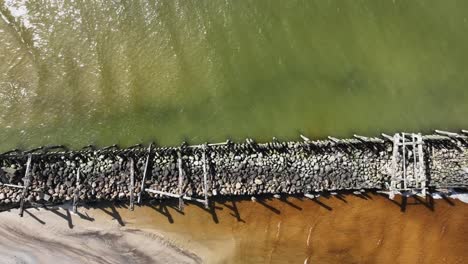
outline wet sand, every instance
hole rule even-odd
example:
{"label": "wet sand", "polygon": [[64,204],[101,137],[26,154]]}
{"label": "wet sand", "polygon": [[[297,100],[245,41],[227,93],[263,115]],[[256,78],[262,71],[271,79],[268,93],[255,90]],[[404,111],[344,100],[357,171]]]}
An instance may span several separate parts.
{"label": "wet sand", "polygon": [[[107,257],[107,263],[153,263],[157,262],[186,263],[202,262],[207,263],[466,263],[468,259],[466,247],[468,243],[468,205],[457,200],[426,200],[410,198],[402,205],[401,199],[393,202],[377,194],[363,196],[348,195],[339,197],[321,197],[318,202],[291,197],[286,200],[268,199],[255,202],[248,200],[229,200],[217,202],[215,211],[208,211],[196,204],[188,204],[183,213],[176,211],[176,201],[138,207],[132,212],[123,206],[112,205],[99,208],[80,208],[82,217],[75,215],[68,217],[66,212],[61,216],[50,211],[31,209],[22,220],[12,213],[0,213],[0,254],[8,252],[12,263],[45,263],[54,257],[67,258],[78,263],[84,258],[91,263],[103,263],[102,255]],[[15,262],[13,256],[20,256],[24,262]],[[17,247],[28,242],[29,246]]]}

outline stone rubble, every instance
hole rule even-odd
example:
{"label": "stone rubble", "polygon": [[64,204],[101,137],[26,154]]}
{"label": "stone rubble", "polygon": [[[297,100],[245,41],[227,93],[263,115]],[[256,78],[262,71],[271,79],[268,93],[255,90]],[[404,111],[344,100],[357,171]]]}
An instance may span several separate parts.
{"label": "stone rubble", "polygon": [[[209,196],[221,195],[302,194],[326,191],[333,192],[343,190],[386,190],[391,178],[392,150],[392,142],[374,143],[365,142],[349,144],[341,144],[323,140],[320,144],[301,142],[274,142],[263,144],[248,143],[207,146],[206,151]],[[135,166],[135,182],[134,195],[138,197],[148,152],[146,148],[138,147],[129,149],[111,149],[32,153],[31,182],[26,201],[38,203],[57,203],[72,200],[76,188],[79,188],[79,201],[111,200],[129,200],[130,194],[129,159],[133,158]],[[176,148],[158,148],[151,150],[149,170],[144,187],[179,195],[178,151],[182,154],[183,190],[184,195],[194,197],[203,197],[204,193],[203,161],[202,156],[203,148],[183,146]],[[468,185],[468,149],[465,145],[450,141],[425,142],[426,170],[429,188],[442,188]],[[23,177],[26,169],[27,153],[11,153],[0,156],[0,180],[3,184],[24,185]],[[0,188],[0,206],[15,205],[20,201],[22,189],[3,185]],[[160,198],[159,194],[143,192],[143,199]],[[76,182],[77,169],[80,168],[80,183]],[[411,168],[411,157],[406,167]]]}

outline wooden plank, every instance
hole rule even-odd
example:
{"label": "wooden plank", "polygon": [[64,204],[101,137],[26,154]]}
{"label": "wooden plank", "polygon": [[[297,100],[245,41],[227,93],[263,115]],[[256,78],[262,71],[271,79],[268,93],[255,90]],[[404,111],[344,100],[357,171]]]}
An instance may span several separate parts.
{"label": "wooden plank", "polygon": [[440,135],[447,136],[453,138],[466,138],[466,136],[465,135],[461,135],[457,133],[450,132],[439,130],[435,130],[435,134],[436,133]]}
{"label": "wooden plank", "polygon": [[384,143],[384,140],[383,140],[379,138],[372,138],[358,135],[354,134],[353,136],[358,139],[364,142],[382,143]]}
{"label": "wooden plank", "polygon": [[76,215],[77,211],[77,205],[79,197],[79,192],[80,182],[79,184],[80,178],[80,168],[78,168],[76,176],[76,186],[75,186],[73,202],[72,210]]}
{"label": "wooden plank", "polygon": [[24,209],[24,201],[27,194],[30,182],[30,169],[32,161],[32,156],[33,155],[29,154],[26,166],[26,170],[24,178],[24,186],[23,191],[21,195],[20,202],[20,211],[19,213],[20,217],[23,217]]}
{"label": "wooden plank", "polygon": [[152,144],[150,144],[148,148],[148,152],[145,164],[145,166],[142,179],[140,186],[140,190],[137,201],[138,204],[141,204],[142,198],[142,194],[145,188],[145,183],[148,171],[148,169],[151,153]]}
{"label": "wooden plank", "polygon": [[23,189],[24,187],[25,186],[10,184],[0,183],[0,186],[2,186],[16,188]]}
{"label": "wooden plank", "polygon": [[134,159],[132,158],[130,158],[130,208],[129,208],[132,212],[134,209],[134,173]]}
{"label": "wooden plank", "polygon": [[184,205],[183,198],[182,200],[183,194],[183,179],[182,160],[182,156],[180,151],[176,154],[178,154],[178,169],[179,173],[178,182],[179,200],[179,210],[182,211],[183,211]]}
{"label": "wooden plank", "polygon": [[204,203],[205,200],[204,199],[200,199],[188,196],[182,196],[175,194],[162,191],[155,190],[147,188],[147,189],[144,190],[147,192],[157,194],[166,196],[176,198],[187,200],[201,202],[199,203]]}

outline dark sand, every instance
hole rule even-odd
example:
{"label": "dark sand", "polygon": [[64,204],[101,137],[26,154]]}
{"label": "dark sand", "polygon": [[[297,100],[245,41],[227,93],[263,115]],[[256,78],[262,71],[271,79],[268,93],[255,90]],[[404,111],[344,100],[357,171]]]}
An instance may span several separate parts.
{"label": "dark sand", "polygon": [[284,201],[275,199],[255,202],[245,200],[218,202],[214,212],[208,212],[198,205],[190,203],[182,214],[175,209],[175,202],[138,207],[132,212],[121,206],[113,206],[91,209],[80,208],[81,216],[73,215],[69,218],[65,210],[60,210],[62,215],[49,211],[30,209],[23,219],[16,218],[16,212],[0,213],[0,253],[9,255],[7,263],[48,263],[55,258],[62,260],[67,259],[67,263],[82,263],[84,259],[90,263],[167,263],[341,263],[468,263],[468,205],[457,200],[427,200],[408,198],[406,206],[401,206],[401,200],[394,202],[375,194],[370,194],[365,198],[352,195],[319,199],[320,203],[291,197]]}

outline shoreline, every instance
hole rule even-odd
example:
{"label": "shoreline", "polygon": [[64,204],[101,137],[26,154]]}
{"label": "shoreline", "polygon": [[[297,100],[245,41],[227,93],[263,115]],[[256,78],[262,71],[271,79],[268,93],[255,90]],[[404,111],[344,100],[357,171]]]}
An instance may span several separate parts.
{"label": "shoreline", "polygon": [[[391,201],[382,194],[370,193],[366,196],[350,193],[342,196],[322,196],[316,201],[295,197],[284,197],[280,199],[265,197],[254,202],[247,198],[238,200],[234,197],[214,201],[213,210],[207,210],[197,203],[187,202],[184,212],[178,211],[176,199],[158,202],[144,206],[136,206],[134,211],[130,211],[127,204],[102,203],[79,207],[77,215],[72,214],[70,205],[45,209],[34,208],[26,209],[25,217],[18,219],[16,209],[0,214],[0,233],[12,227],[31,231],[31,235],[39,233],[42,240],[28,239],[29,243],[40,241],[71,241],[65,244],[72,247],[86,245],[79,253],[90,258],[103,250],[110,256],[144,261],[139,252],[159,257],[175,254],[179,257],[172,263],[283,263],[288,260],[297,263],[353,263],[357,262],[406,263],[413,261],[454,263],[468,257],[463,246],[467,244],[468,230],[466,223],[468,216],[468,205],[453,199],[440,199],[425,200],[414,197],[397,197]],[[48,251],[51,243],[42,243],[34,250],[50,257],[62,254],[62,250]],[[5,234],[0,241],[0,246],[12,242]],[[122,241],[128,244],[113,245],[111,241]],[[165,247],[166,242],[176,247]],[[82,236],[75,236],[76,232],[81,232]],[[438,243],[442,238],[445,243]]]}

